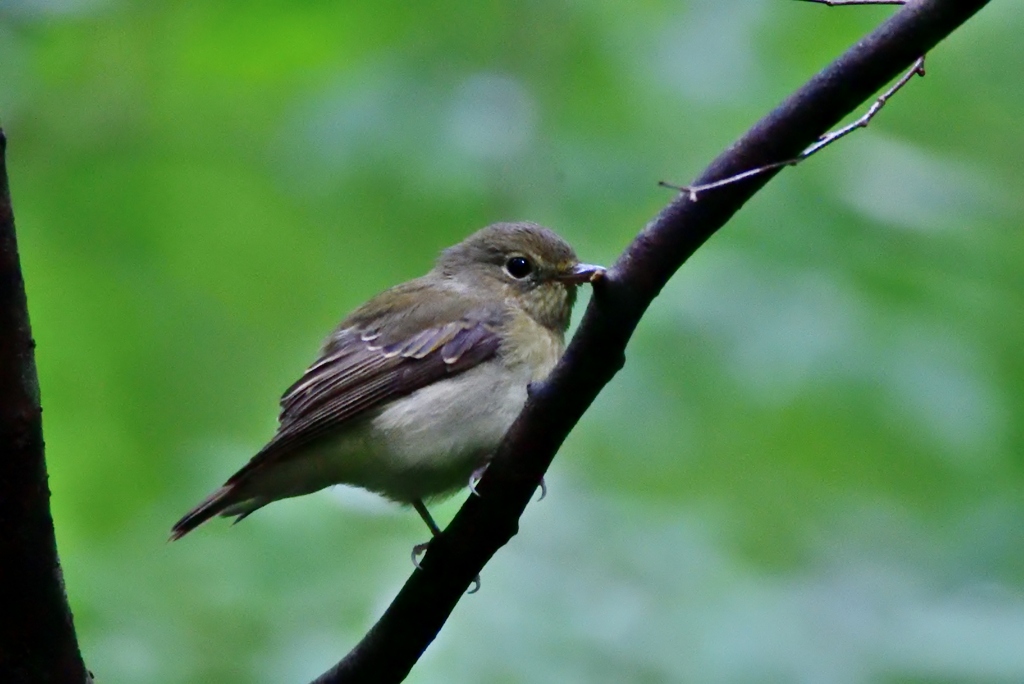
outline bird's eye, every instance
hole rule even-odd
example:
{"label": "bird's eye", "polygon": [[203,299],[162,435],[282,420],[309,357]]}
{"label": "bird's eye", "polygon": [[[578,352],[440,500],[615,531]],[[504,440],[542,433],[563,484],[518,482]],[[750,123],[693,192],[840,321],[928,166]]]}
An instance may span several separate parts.
{"label": "bird's eye", "polygon": [[533,269],[532,265],[529,260],[521,256],[516,256],[509,259],[505,266],[506,271],[513,277],[517,279],[522,279],[529,275]]}

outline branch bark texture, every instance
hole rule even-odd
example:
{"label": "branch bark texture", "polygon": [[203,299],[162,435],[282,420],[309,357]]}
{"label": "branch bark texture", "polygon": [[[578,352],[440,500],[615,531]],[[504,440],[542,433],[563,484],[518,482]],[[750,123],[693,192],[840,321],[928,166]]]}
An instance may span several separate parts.
{"label": "branch bark texture", "polygon": [[47,484],[39,391],[24,283],[20,266],[6,167],[6,139],[0,130],[0,681],[11,684],[80,684],[91,681],[79,651],[58,559]]}
{"label": "branch bark texture", "polygon": [[[697,202],[680,193],[633,241],[599,284],[578,331],[550,378],[531,392],[531,396],[477,488],[480,496],[470,496],[443,534],[435,538],[422,561],[422,570],[415,571],[382,617],[351,652],[313,684],[401,682],[441,628],[462,595],[492,555],[517,532],[519,518],[561,444],[600,391],[623,365],[626,345],[647,307],[678,268],[775,174],[775,170],[702,194]],[[753,168],[792,159],[866,101],[987,4],[987,0],[913,0],[813,78],[720,155],[691,185],[706,185]]]}

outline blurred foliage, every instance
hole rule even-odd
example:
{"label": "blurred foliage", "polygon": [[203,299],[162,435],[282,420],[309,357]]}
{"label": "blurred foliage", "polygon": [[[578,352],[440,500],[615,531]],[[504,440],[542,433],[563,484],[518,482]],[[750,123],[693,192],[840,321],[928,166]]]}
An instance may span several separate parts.
{"label": "blurred foliage", "polygon": [[[104,683],[304,682],[331,665],[363,634],[410,572],[408,551],[426,532],[414,514],[345,488],[271,506],[235,529],[216,522],[174,545],[164,543],[170,524],[247,459],[273,431],[277,399],[337,320],[371,294],[426,270],[439,249],[494,220],[526,218],[554,226],[589,261],[609,262],[670,196],[655,181],[686,182],[761,115],[893,10],[734,0],[479,3],[1,0],[0,5],[0,119],[9,137],[9,166],[42,384],[53,509],[66,581],[87,664]],[[548,479],[550,497],[527,510],[520,535],[484,571],[482,592],[463,601],[410,680],[416,682],[1024,682],[1024,221],[1020,3],[996,2],[929,55],[927,79],[914,79],[871,126],[778,178],[684,267],[638,328],[625,367],[571,436]],[[447,520],[462,496],[437,508]]]}

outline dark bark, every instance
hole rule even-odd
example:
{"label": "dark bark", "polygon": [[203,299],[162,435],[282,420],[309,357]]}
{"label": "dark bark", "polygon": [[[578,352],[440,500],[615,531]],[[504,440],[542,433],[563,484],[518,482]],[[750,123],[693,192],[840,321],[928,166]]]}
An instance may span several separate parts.
{"label": "dark bark", "polygon": [[[560,445],[597,395],[623,364],[626,345],[645,310],[676,270],[755,193],[775,175],[775,170],[705,193],[694,202],[683,192],[635,238],[600,284],[571,345],[548,381],[534,388],[527,405],[506,436],[496,457],[477,488],[480,496],[470,496],[448,528],[432,542],[419,571],[415,571],[380,620],[342,661],[316,680],[314,684],[401,682],[437,634],[463,593],[493,554],[517,532],[518,520]],[[917,0],[907,5],[806,84],[721,154],[693,184],[702,185],[762,166],[791,159],[870,98],[984,6],[988,0]]]}
{"label": "dark bark", "polygon": [[6,167],[6,139],[0,130],[0,682],[7,684],[80,684],[91,680],[80,655],[58,559],[52,519],[50,514],[39,391],[24,283],[20,267]]}

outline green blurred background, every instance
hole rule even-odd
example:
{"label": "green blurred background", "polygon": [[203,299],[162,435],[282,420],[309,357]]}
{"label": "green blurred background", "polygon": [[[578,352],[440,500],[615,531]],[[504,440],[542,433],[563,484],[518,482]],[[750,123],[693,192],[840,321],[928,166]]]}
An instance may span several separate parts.
{"label": "green blurred background", "polygon": [[[608,262],[671,196],[656,181],[686,182],[750,124],[893,10],[745,0],[476,3],[0,0],[0,119],[9,137],[9,167],[41,378],[53,511],[70,601],[87,663],[102,683],[304,682],[334,663],[366,631],[410,573],[409,551],[426,533],[416,514],[347,488],[273,505],[234,529],[218,521],[174,545],[164,543],[171,523],[253,454],[273,432],[278,395],[312,359],[322,337],[349,309],[391,284],[425,272],[437,251],[496,219],[530,219],[555,227],[587,261]],[[986,9],[929,56],[927,79],[914,79],[870,127],[776,179],[682,269],[637,329],[625,366],[570,437],[548,477],[549,497],[527,509],[521,532],[483,572],[483,591],[462,601],[410,682],[952,683],[1024,681],[1024,134],[1023,6],[1004,0]],[[464,497],[435,509],[446,522]]]}

